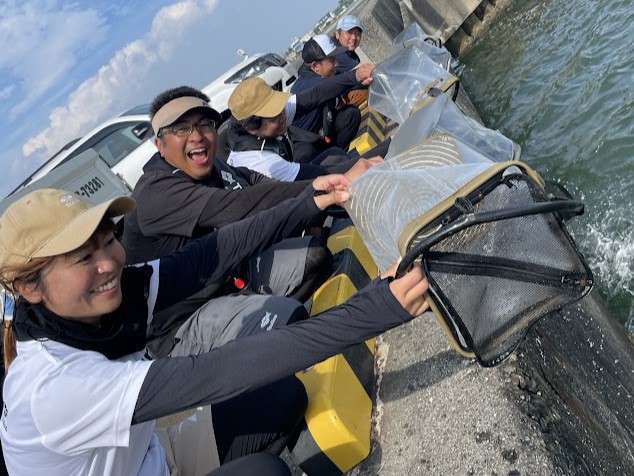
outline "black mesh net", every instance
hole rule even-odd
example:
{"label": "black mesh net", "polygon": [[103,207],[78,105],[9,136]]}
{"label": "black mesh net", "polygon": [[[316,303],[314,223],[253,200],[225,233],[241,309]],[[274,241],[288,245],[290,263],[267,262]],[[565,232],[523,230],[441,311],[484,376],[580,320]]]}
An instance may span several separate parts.
{"label": "black mesh net", "polygon": [[[567,231],[558,212],[549,212],[503,219],[469,226],[443,239],[424,252],[422,264],[430,283],[430,293],[439,311],[459,345],[467,351],[474,353],[482,365],[489,366],[498,364],[516,348],[530,327],[542,317],[584,296],[591,289],[593,280],[592,274]],[[494,178],[470,196],[462,199],[441,218],[444,227],[467,215],[513,208],[518,209],[548,200],[543,188],[527,176],[519,173]],[[432,230],[437,229],[439,223],[432,223],[418,234],[407,249],[413,247]]]}

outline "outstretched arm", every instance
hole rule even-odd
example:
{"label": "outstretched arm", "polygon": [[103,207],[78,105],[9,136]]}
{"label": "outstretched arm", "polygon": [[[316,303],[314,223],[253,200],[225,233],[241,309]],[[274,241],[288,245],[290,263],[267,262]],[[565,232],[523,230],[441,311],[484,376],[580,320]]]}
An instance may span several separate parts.
{"label": "outstretched arm", "polygon": [[410,320],[415,316],[422,314],[428,308],[423,295],[429,285],[418,266],[398,280],[377,279],[342,305],[327,311],[315,317],[267,332],[233,341],[206,354],[198,356],[159,359],[153,362],[145,378],[138,397],[132,423],[138,423],[196,406],[218,403],[280,379],[341,352],[347,348]]}
{"label": "outstretched arm", "polygon": [[341,203],[349,197],[344,190],[350,182],[342,175],[330,175],[316,178],[299,197],[282,202],[277,206],[240,221],[227,225],[212,233],[192,242],[183,248],[161,259],[159,269],[159,288],[154,312],[160,310],[191,295],[204,287],[205,283],[219,280],[226,275],[241,262],[287,237],[297,230],[303,229],[312,222],[315,216],[330,205]]}
{"label": "outstretched arm", "polygon": [[355,69],[324,80],[314,87],[296,94],[296,109],[294,117],[288,119],[291,123],[293,119],[303,115],[330,100],[336,98],[355,86],[364,85],[369,85],[372,81],[371,74],[374,66],[370,64],[363,64]]}

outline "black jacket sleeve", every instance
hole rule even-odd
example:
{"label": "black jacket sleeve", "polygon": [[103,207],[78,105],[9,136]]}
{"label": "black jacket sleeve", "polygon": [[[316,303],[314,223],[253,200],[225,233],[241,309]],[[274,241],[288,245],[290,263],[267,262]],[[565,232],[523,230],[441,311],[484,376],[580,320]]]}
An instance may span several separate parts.
{"label": "black jacket sleeve", "polygon": [[220,279],[241,262],[289,236],[296,231],[304,228],[314,220],[321,212],[313,200],[314,190],[310,184],[302,194],[293,199],[282,202],[277,206],[240,221],[227,225],[212,233],[192,242],[183,248],[161,259],[159,267],[159,286],[154,313],[193,294],[203,288],[206,283]]}
{"label": "black jacket sleeve", "polygon": [[350,71],[343,74],[339,74],[320,82],[319,84],[312,88],[296,94],[296,108],[295,118],[303,115],[326,102],[343,94],[352,88],[359,85],[355,75],[356,71]]}
{"label": "black jacket sleeve", "polygon": [[320,176],[330,174],[342,174],[346,172],[355,164],[358,159],[353,159],[346,156],[333,156],[332,159],[340,158],[340,162],[329,165],[307,164],[300,164],[300,169],[296,177],[296,181],[298,180],[313,179]]}
{"label": "black jacket sleeve", "polygon": [[244,167],[233,167],[234,171],[242,177],[251,185],[255,185],[261,183],[280,183],[276,180],[258,172]]}
{"label": "black jacket sleeve", "polygon": [[217,403],[283,378],[341,352],[347,348],[410,320],[411,316],[404,310],[389,289],[387,280],[376,279],[341,306],[333,308],[315,317],[267,332],[237,340],[199,356],[157,359],[153,362],[143,383],[137,400],[132,423],[139,423],[196,406]]}
{"label": "black jacket sleeve", "polygon": [[277,205],[287,199],[298,196],[307,187],[307,182],[293,182],[267,181],[254,177],[257,181],[255,185],[239,190],[229,190],[209,187],[209,199],[198,219],[197,226],[203,228],[211,228],[223,226],[253,215]]}
{"label": "black jacket sleeve", "polygon": [[297,181],[305,180],[309,179],[313,179],[320,176],[326,175],[330,172],[326,168],[319,165],[307,164],[301,164],[297,175],[295,179]]}

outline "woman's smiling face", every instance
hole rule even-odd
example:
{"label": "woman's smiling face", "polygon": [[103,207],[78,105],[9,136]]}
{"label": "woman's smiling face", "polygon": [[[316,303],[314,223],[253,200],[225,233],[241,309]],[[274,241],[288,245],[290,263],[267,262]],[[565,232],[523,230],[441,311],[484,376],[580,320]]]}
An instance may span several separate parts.
{"label": "woman's smiling face", "polygon": [[125,252],[112,231],[99,228],[84,245],[73,251],[57,257],[42,272],[42,278],[40,286],[25,293],[21,293],[29,302],[41,304],[59,316],[71,320],[75,320],[98,326],[100,317],[118,308],[122,299],[120,280],[125,262]]}

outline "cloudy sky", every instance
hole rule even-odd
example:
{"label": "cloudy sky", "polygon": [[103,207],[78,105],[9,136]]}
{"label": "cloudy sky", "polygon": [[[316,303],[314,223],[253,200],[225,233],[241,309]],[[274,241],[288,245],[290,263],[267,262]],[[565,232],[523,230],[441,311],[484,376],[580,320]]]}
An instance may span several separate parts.
{"label": "cloudy sky", "polygon": [[188,0],[177,2],[166,0],[84,0],[72,1],[50,0],[3,0],[0,18],[0,198],[4,196],[67,142],[82,135],[103,121],[133,106],[149,102],[159,91],[184,84],[201,88],[241,59],[236,53],[239,48],[251,53],[272,51],[282,53],[293,39],[304,34],[328,11],[337,6],[337,0]]}

